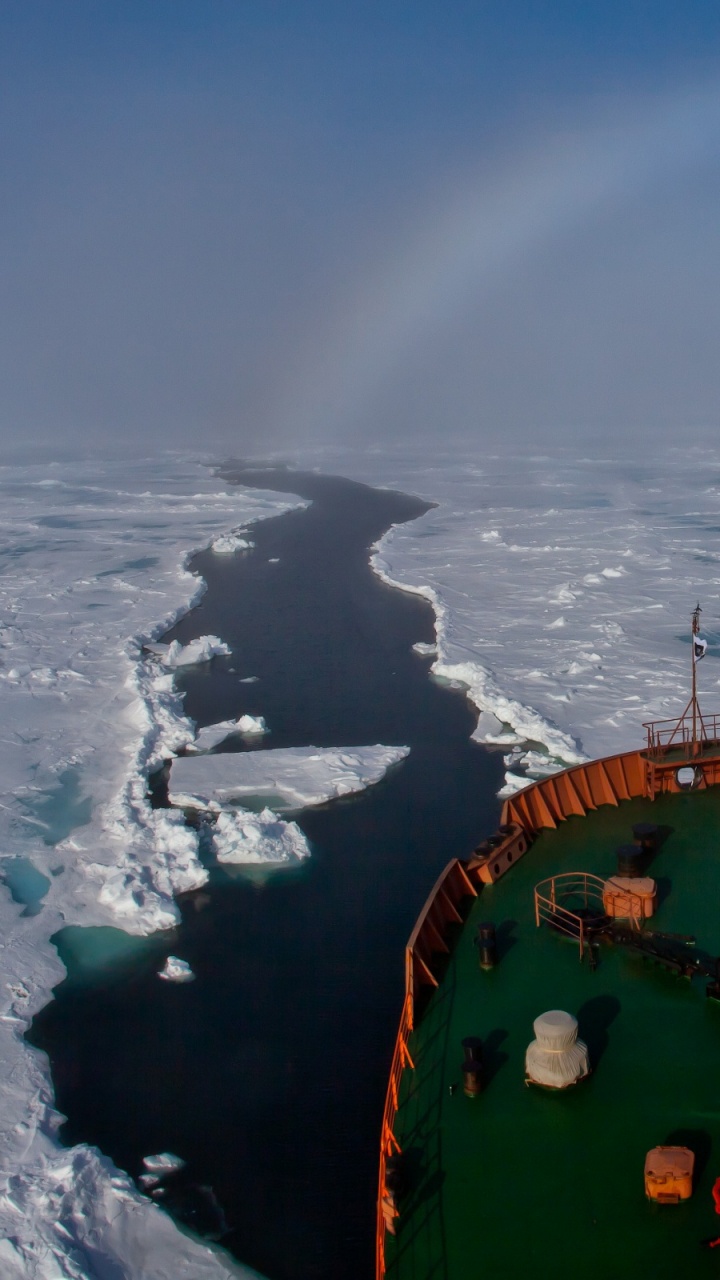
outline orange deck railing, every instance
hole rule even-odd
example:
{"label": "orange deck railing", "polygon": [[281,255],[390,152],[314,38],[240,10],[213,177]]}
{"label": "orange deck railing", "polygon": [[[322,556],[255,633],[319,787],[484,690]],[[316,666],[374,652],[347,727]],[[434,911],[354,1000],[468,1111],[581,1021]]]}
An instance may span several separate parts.
{"label": "orange deck railing", "polygon": [[406,1065],[415,1068],[409,1052],[407,1043],[411,1028],[411,996],[406,992],[392,1061],[383,1117],[379,1167],[376,1242],[376,1275],[381,1278],[385,1273],[385,1235],[387,1230],[394,1234],[393,1220],[398,1215],[394,1196],[386,1185],[387,1160],[394,1152],[400,1154],[401,1149],[393,1131],[394,1118],[398,1108],[400,1079]]}
{"label": "orange deck railing", "polygon": [[[542,881],[535,888],[534,895],[536,924],[539,928],[543,922],[578,941],[581,961],[592,938],[592,929],[578,909],[578,899],[583,908],[593,907],[602,915],[605,911],[605,893],[608,887],[608,882],[593,874],[584,871],[561,873]],[[645,917],[645,909],[643,897],[634,893],[628,888],[623,888],[622,899],[628,910],[627,916],[632,927],[639,929]]]}
{"label": "orange deck railing", "polygon": [[380,1280],[385,1274],[385,1239],[387,1230],[394,1234],[394,1220],[398,1213],[393,1193],[387,1186],[387,1159],[394,1153],[401,1154],[401,1149],[394,1133],[394,1121],[398,1109],[400,1080],[406,1065],[414,1068],[407,1042],[414,1026],[417,993],[421,985],[438,986],[437,954],[450,952],[445,934],[448,923],[461,923],[464,918],[461,908],[463,898],[478,895],[473,880],[462,861],[454,858],[444,869],[432,889],[416,923],[406,948],[405,963],[405,997],[391,1065],[382,1124],[379,1170],[376,1233],[376,1278]]}
{"label": "orange deck railing", "polygon": [[502,818],[503,823],[518,822],[529,834],[547,827],[554,827],[572,815],[585,816],[587,812],[605,804],[617,805],[622,801],[649,794],[647,764],[641,752],[635,751],[581,764],[541,780],[516,793],[505,802]]}
{"label": "orange deck railing", "polygon": [[646,723],[648,752],[656,759],[661,759],[668,752],[679,748],[687,759],[701,755],[706,748],[717,748],[720,738],[720,714],[715,713],[703,715],[698,707],[695,717],[686,712],[680,718]]}

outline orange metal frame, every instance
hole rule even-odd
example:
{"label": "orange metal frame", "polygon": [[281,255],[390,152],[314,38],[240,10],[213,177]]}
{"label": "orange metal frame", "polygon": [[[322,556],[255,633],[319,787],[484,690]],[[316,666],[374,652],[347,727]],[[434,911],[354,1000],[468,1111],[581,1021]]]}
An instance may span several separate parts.
{"label": "orange metal frame", "polygon": [[647,731],[647,744],[648,754],[660,759],[666,751],[681,748],[686,758],[693,761],[702,756],[706,749],[716,747],[720,741],[720,715],[716,713],[709,715],[703,715],[698,705],[695,710],[695,716],[685,711],[682,716],[676,719],[653,722],[644,725]]}
{"label": "orange metal frame", "polygon": [[[578,940],[581,961],[589,940],[587,928],[582,916],[568,907],[562,905],[562,899],[567,900],[569,896],[582,897],[584,907],[593,902],[604,911],[604,893],[608,883],[596,875],[586,872],[566,872],[551,877],[539,883],[534,890],[536,924],[539,928],[543,922],[552,922],[554,928]],[[644,918],[644,905],[642,897],[627,889],[622,892],[628,903],[631,926],[639,929]]]}
{"label": "orange metal frame", "polygon": [[[622,801],[640,797],[653,799],[659,794],[686,790],[677,778],[678,768],[687,767],[684,760],[671,757],[678,742],[669,745],[663,741],[663,722],[648,727],[649,735],[656,744],[653,750],[627,752],[578,765],[534,783],[508,799],[503,808],[502,821],[519,823],[529,835],[547,827],[553,828],[572,815],[586,816],[587,812],[604,804],[618,805]],[[696,790],[720,783],[720,742],[707,739],[701,755],[692,759],[691,765],[697,772]]]}
{"label": "orange metal frame", "polygon": [[393,1220],[397,1214],[394,1198],[386,1183],[387,1158],[394,1153],[400,1154],[401,1149],[392,1129],[398,1108],[400,1080],[406,1065],[415,1068],[408,1046],[408,1040],[413,1029],[417,989],[422,985],[438,986],[439,980],[433,968],[434,954],[450,952],[443,933],[448,923],[462,923],[464,917],[460,909],[463,898],[477,895],[478,891],[464,864],[455,858],[445,868],[432,889],[416,923],[405,952],[405,997],[390,1072],[383,1117],[380,1150],[376,1231],[376,1278],[380,1280],[385,1274],[385,1237],[387,1229],[394,1234]]}

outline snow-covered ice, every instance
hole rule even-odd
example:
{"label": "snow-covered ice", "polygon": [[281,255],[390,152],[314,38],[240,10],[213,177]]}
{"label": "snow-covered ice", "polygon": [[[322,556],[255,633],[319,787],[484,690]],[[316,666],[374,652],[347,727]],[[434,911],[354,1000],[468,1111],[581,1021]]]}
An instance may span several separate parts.
{"label": "snow-covered ice", "polygon": [[254,542],[247,537],[247,531],[243,529],[226,534],[221,535],[213,539],[211,543],[212,551],[217,554],[226,555],[231,554],[239,550],[251,550],[254,546]]}
{"label": "snow-covered ice", "polygon": [[264,717],[260,716],[257,717],[247,714],[240,717],[236,722],[236,731],[245,736],[262,736],[268,732],[268,728]]}
{"label": "snow-covered ice", "polygon": [[[172,761],[168,794],[173,805],[204,809],[216,816],[210,832],[214,851],[220,863],[249,864],[281,864],[308,856],[310,849],[298,824],[278,818],[277,811],[300,808],[358,792],[382,779],[389,767],[407,756],[408,748],[375,746],[362,748],[320,749],[309,747],[280,749],[272,751],[183,756]],[[259,814],[243,808],[241,802],[251,796],[265,800],[265,806]]]}
{"label": "snow-covered ice", "polygon": [[[231,651],[228,645],[218,637],[210,635],[206,635],[195,639],[184,646],[177,640],[172,641],[168,646],[162,658],[164,665],[172,669],[187,666],[197,665],[211,661],[213,657],[229,655]],[[157,653],[162,647],[156,644],[153,649]]]}
{"label": "snow-covered ice", "polygon": [[169,785],[170,800],[173,805],[207,808],[225,806],[248,796],[268,796],[268,808],[281,809],[298,808],[323,802],[360,791],[381,779],[390,767],[408,755],[408,747],[377,746],[338,748],[289,748],[258,752],[185,756],[172,761]]}
{"label": "snow-covered ice", "polygon": [[163,1175],[170,1172],[175,1172],[183,1168],[186,1162],[181,1157],[169,1152],[148,1155],[143,1158],[143,1166],[150,1173],[157,1175]]}
{"label": "snow-covered ice", "polygon": [[337,447],[305,452],[299,462],[367,482],[415,493],[439,505],[420,519],[392,528],[376,549],[373,567],[385,579],[426,596],[435,609],[438,656],[432,667],[436,675],[463,683],[479,711],[495,716],[493,728],[477,730],[478,739],[509,744],[531,742],[559,766],[584,758],[633,748],[645,741],[644,721],[678,716],[688,699],[690,678],[689,616],[699,598],[710,649],[698,671],[701,696],[708,707],[720,704],[717,661],[720,651],[720,450],[683,441],[676,446],[658,445],[649,456],[576,458],[569,449],[546,455],[491,455],[479,443],[443,450],[419,443],[362,452]]}
{"label": "snow-covered ice", "polygon": [[283,820],[267,806],[258,814],[242,809],[226,809],[219,812],[212,829],[212,845],[219,863],[245,865],[262,864],[284,864],[306,858],[311,852],[304,833],[296,823]]}
{"label": "snow-covered ice", "polygon": [[176,811],[152,811],[146,797],[147,771],[193,739],[193,726],[184,718],[171,673],[142,652],[200,597],[205,585],[184,568],[185,557],[226,530],[298,505],[292,498],[222,487],[209,470],[193,462],[166,458],[132,463],[82,463],[0,467],[0,853],[12,871],[23,858],[48,884],[30,911],[5,888],[0,891],[0,1102],[0,1274],[4,1280],[77,1280],[109,1274],[153,1280],[211,1280],[250,1273],[209,1246],[186,1237],[106,1159],[89,1147],[61,1148],[46,1060],[23,1041],[23,1033],[65,973],[49,937],[66,924],[111,924],[139,934],[169,926],[177,921],[174,893],[201,885],[208,876],[198,857],[197,839]]}
{"label": "snow-covered ice", "polygon": [[[209,751],[231,736],[238,735],[246,737],[255,737],[262,736],[268,733],[268,728],[264,717],[260,716],[256,717],[246,714],[235,720],[227,720],[203,727],[197,733],[193,743],[188,745],[189,752],[202,752]],[[247,684],[247,680],[241,682]]]}
{"label": "snow-covered ice", "polygon": [[158,975],[161,979],[177,983],[186,983],[194,980],[195,976],[191,967],[188,962],[177,957],[171,955],[166,958],[165,964],[162,969],[158,971]]}

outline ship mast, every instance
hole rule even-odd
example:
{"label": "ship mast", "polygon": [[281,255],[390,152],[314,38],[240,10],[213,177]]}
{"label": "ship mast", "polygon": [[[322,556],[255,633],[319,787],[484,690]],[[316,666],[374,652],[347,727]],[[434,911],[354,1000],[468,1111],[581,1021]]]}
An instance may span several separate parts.
{"label": "ship mast", "polygon": [[696,637],[699,633],[701,607],[699,601],[692,614],[691,635],[691,647],[692,689],[691,701],[692,713],[692,757],[699,756],[701,748],[698,739],[698,721],[702,727],[702,718],[699,708],[697,694],[697,670]]}

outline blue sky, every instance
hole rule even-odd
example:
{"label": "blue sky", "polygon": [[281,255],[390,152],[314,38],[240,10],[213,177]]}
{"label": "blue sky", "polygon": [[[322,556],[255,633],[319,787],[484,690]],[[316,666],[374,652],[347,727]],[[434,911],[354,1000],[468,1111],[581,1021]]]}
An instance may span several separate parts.
{"label": "blue sky", "polygon": [[64,1],[0,1],[0,282],[0,449],[23,438],[49,449],[117,449],[119,439],[241,450],[308,440],[442,434],[518,441],[713,429],[717,421],[719,296],[720,6],[714,3],[421,3],[260,3],[220,0]]}

